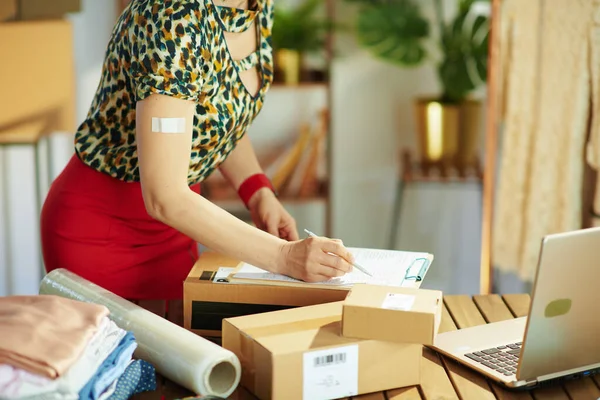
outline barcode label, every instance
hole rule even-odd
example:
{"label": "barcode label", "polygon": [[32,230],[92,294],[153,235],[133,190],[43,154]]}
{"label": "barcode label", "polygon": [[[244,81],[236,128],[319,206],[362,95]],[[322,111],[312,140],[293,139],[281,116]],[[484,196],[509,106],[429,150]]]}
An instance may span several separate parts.
{"label": "barcode label", "polygon": [[384,309],[397,310],[406,311],[410,311],[415,301],[415,296],[411,295],[396,293],[387,293],[381,307]]}
{"label": "barcode label", "polygon": [[359,356],[358,345],[354,344],[344,346],[306,352],[303,356],[303,400],[327,400],[337,398],[343,398],[357,395],[358,389],[358,358]]}
{"label": "barcode label", "polygon": [[314,366],[317,367],[330,365],[335,364],[342,364],[346,362],[346,353],[334,353],[336,354],[331,354],[323,356],[317,357],[314,360]]}

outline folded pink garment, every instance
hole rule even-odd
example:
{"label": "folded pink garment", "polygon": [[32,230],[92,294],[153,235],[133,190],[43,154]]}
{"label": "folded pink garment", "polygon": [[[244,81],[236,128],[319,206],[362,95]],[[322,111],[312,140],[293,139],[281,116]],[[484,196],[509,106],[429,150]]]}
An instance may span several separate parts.
{"label": "folded pink garment", "polygon": [[60,381],[59,379],[50,379],[44,376],[40,376],[24,370],[5,364],[0,364],[0,398],[7,399],[17,399],[25,396],[18,396],[23,386],[37,389],[42,393],[44,393],[43,388]]}
{"label": "folded pink garment", "polygon": [[63,374],[82,354],[92,336],[98,329],[103,318],[109,315],[109,310],[104,306],[48,295],[38,295],[36,296],[16,296],[0,297],[0,357],[0,364],[8,364],[39,375],[54,379]]}

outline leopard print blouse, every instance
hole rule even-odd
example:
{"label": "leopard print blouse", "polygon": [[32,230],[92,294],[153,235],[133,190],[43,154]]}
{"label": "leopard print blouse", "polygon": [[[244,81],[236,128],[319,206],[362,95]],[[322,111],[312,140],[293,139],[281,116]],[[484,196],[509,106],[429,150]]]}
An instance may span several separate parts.
{"label": "leopard print blouse", "polygon": [[[245,133],[249,125],[261,110],[264,96],[273,81],[273,62],[271,42],[273,15],[273,0],[259,0],[248,10],[215,6],[211,0],[133,0],[118,19],[108,45],[100,83],[85,121],[79,127],[75,136],[75,152],[84,163],[97,170],[123,181],[132,182],[139,181],[135,128],[136,102],[154,93],[195,101],[196,105],[188,180],[190,185],[200,182],[210,175],[227,157]],[[251,26],[256,27],[259,40],[256,51],[243,60],[234,60],[229,51],[222,31],[243,32]],[[259,72],[261,89],[255,94],[250,93],[241,81],[239,72],[256,66]]]}

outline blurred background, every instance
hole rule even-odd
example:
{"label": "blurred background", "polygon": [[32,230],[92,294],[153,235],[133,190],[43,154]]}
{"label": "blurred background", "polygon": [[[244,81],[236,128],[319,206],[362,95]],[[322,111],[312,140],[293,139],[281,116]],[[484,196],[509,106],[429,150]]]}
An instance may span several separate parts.
{"label": "blurred background", "polygon": [[[447,294],[474,294],[480,292],[482,206],[488,63],[491,4],[486,1],[452,0],[387,1],[365,0],[275,0],[275,23],[273,32],[276,78],[258,118],[249,132],[264,169],[279,189],[283,202],[296,219],[299,228],[342,239],[347,246],[432,252],[436,257],[422,287],[442,289]],[[0,295],[36,293],[44,269],[40,258],[38,213],[51,181],[59,174],[73,152],[73,133],[86,114],[100,77],[105,48],[115,22],[126,2],[111,0],[1,0],[0,5],[0,103]],[[216,173],[203,184],[204,195],[244,220],[248,218],[241,203]],[[496,273],[495,293],[527,291],[527,282],[510,273]]]}

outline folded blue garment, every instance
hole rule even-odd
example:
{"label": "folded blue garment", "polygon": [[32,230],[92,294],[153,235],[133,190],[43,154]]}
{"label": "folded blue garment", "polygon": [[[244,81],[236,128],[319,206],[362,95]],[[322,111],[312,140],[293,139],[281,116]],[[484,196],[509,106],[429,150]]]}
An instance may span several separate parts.
{"label": "folded blue garment", "polygon": [[115,390],[107,400],[127,400],[132,396],[139,393],[156,390],[156,379],[155,368],[148,362],[141,360],[135,360],[128,366],[122,376],[118,378],[117,384]]}
{"label": "folded blue garment", "polygon": [[79,400],[97,400],[103,392],[116,380],[123,374],[131,360],[134,352],[137,346],[134,336],[131,332],[127,332],[116,348],[103,362],[96,373],[86,384],[79,393]]}

